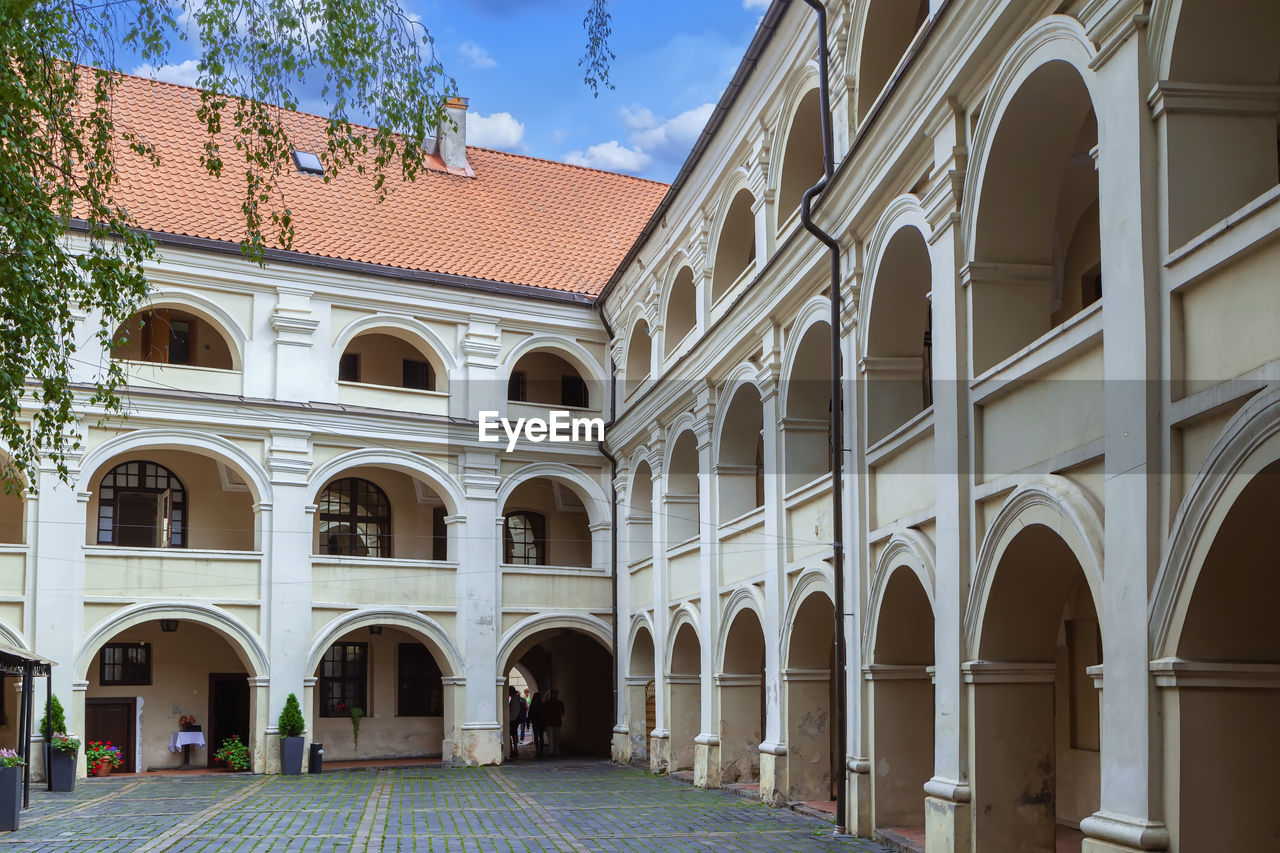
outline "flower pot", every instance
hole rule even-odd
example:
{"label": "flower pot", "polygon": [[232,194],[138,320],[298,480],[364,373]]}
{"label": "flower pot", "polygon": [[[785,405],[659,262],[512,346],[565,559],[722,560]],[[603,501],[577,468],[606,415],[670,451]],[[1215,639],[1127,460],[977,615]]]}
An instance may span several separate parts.
{"label": "flower pot", "polygon": [[10,767],[0,767],[0,831],[13,831],[19,829],[19,819],[22,803],[22,781],[25,768],[20,765]]}
{"label": "flower pot", "polygon": [[180,731],[187,732],[195,732],[202,731],[202,726],[199,724],[191,724],[189,725],[185,725],[180,727]]}
{"label": "flower pot", "polygon": [[92,769],[92,775],[99,777],[105,777],[110,775],[113,768],[111,762],[107,760],[101,760]]}
{"label": "flower pot", "polygon": [[73,792],[75,782],[78,753],[66,753],[58,749],[50,748],[48,765],[52,790],[56,792]]}
{"label": "flower pot", "polygon": [[304,736],[295,737],[281,737],[281,771],[283,775],[301,775],[304,750]]}

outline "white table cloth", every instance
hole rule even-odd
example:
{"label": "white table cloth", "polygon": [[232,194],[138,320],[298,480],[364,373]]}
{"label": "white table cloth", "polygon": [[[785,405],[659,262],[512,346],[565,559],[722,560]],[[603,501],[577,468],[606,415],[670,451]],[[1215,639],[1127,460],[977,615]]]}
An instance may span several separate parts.
{"label": "white table cloth", "polygon": [[203,749],[207,746],[202,731],[179,731],[171,734],[168,748],[171,753],[177,753],[185,746],[194,746]]}

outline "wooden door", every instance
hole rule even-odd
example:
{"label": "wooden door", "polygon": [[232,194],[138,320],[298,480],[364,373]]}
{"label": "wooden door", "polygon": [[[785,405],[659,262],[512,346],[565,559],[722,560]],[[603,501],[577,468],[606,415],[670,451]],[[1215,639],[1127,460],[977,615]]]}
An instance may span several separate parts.
{"label": "wooden door", "polygon": [[214,754],[223,741],[235,735],[246,745],[250,745],[249,706],[249,695],[248,676],[243,673],[217,673],[209,675],[209,708],[205,732],[207,765],[214,766]]}
{"label": "wooden door", "polygon": [[132,698],[106,698],[102,699],[86,699],[85,741],[109,742],[121,749],[122,763],[115,772],[134,772],[137,768],[135,757],[136,753],[136,700]]}

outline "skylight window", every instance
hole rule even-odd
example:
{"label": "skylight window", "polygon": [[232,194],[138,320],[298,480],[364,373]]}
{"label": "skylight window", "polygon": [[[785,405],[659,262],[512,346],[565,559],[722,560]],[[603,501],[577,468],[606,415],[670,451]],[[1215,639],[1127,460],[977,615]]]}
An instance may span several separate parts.
{"label": "skylight window", "polygon": [[324,167],[317,155],[313,153],[299,150],[293,150],[293,156],[296,166],[301,173],[309,174],[324,175]]}

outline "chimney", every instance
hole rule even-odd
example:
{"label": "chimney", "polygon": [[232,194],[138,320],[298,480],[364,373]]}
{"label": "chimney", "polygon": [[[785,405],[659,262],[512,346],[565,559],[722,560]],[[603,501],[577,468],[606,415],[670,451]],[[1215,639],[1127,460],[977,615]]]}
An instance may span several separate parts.
{"label": "chimney", "polygon": [[442,123],[438,131],[438,152],[446,167],[453,169],[469,169],[466,148],[466,118],[468,98],[452,97],[446,103],[446,118]]}

